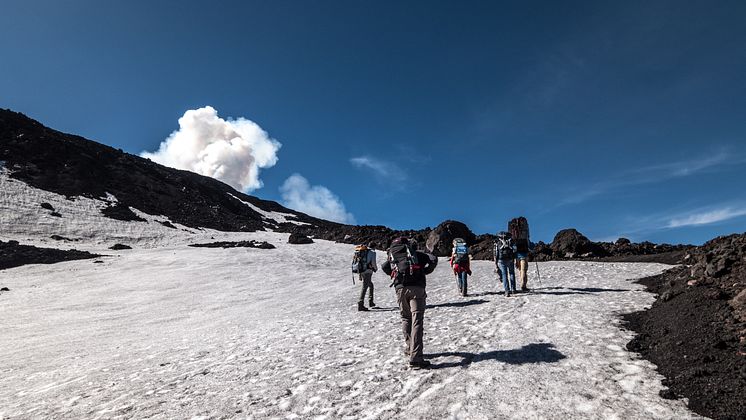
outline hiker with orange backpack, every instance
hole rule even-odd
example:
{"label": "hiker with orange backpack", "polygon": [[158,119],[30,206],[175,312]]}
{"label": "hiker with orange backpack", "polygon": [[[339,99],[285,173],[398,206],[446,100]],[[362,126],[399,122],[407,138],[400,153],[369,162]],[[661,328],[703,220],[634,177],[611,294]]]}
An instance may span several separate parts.
{"label": "hiker with orange backpack", "polygon": [[[369,311],[364,305],[365,296],[369,289],[369,299],[368,303],[370,308],[376,308],[374,301],[374,286],[372,280],[372,274],[378,270],[375,249],[376,245],[375,242],[371,242],[367,245],[358,245],[355,249],[352,262],[352,270],[353,274],[358,274],[361,282],[361,288],[358,303],[358,311]],[[354,276],[353,281],[354,284]]]}

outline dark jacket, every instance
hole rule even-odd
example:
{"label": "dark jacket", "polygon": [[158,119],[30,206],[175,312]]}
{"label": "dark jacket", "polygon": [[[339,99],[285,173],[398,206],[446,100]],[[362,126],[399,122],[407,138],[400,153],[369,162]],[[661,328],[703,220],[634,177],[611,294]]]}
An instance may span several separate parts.
{"label": "dark jacket", "polygon": [[[420,268],[416,270],[415,269],[412,275],[405,273],[397,273],[395,277],[392,277],[393,283],[392,283],[397,289],[405,286],[413,286],[426,287],[426,275],[432,273],[436,267],[438,260],[434,255],[420,251],[416,251],[417,264]],[[391,264],[391,262],[388,258],[381,266],[382,271],[391,277],[394,271]]]}
{"label": "dark jacket", "polygon": [[507,255],[503,254],[500,250],[500,238],[498,238],[495,243],[494,246],[495,264],[499,260],[511,260],[515,258],[516,248],[515,244],[511,238],[507,239],[508,246],[513,250]]}

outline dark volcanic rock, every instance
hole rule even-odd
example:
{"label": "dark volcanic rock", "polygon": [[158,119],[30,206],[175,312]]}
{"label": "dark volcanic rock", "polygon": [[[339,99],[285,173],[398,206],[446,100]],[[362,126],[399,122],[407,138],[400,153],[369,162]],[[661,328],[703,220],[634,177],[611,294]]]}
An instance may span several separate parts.
{"label": "dark volcanic rock", "polygon": [[178,229],[169,221],[161,221],[157,222],[159,223],[166,227],[174,229]]}
{"label": "dark volcanic rock", "polygon": [[132,249],[132,247],[127,245],[121,244],[116,244],[110,247],[109,248],[109,249],[114,250],[125,250]]}
{"label": "dark volcanic rock", "polygon": [[45,209],[49,210],[53,212],[55,211],[54,207],[49,203],[45,202],[43,203],[41,203],[40,206]]}
{"label": "dark volcanic rock", "polygon": [[146,222],[146,220],[136,215],[128,206],[118,203],[106,207],[101,210],[101,213],[107,217],[118,220],[125,221],[129,221]]}
{"label": "dark volcanic rock", "polygon": [[64,250],[44,248],[38,248],[34,246],[25,245],[21,245],[16,241],[12,241],[4,242],[0,241],[0,270],[10,268],[21,266],[28,264],[50,264],[65,261],[85,259],[99,257],[99,255],[89,253],[84,251],[72,250]]}
{"label": "dark volcanic rock", "polygon": [[50,236],[51,239],[59,241],[74,241],[74,240],[69,238],[58,235],[55,234]]}
{"label": "dark volcanic rock", "polygon": [[119,203],[103,210],[104,215],[120,220],[141,221],[128,207],[134,208],[151,215],[164,216],[173,222],[194,228],[203,227],[226,231],[262,231],[267,224],[262,215],[239,200],[249,203],[265,211],[294,214],[297,221],[309,223],[316,228],[331,230],[341,225],[314,218],[286,208],[274,202],[262,200],[239,192],[217,180],[190,172],[168,168],[145,159],[74,135],[65,134],[48,128],[22,114],[0,108],[0,161],[5,161],[11,177],[22,181],[33,187],[73,198],[79,196],[105,200],[108,192],[115,196]]}
{"label": "dark volcanic rock", "polygon": [[263,249],[275,249],[275,246],[265,241],[260,242],[258,241],[251,240],[249,241],[242,241],[234,242],[222,241],[210,243],[200,244],[194,244],[188,245],[191,247],[220,248],[230,248],[243,247]]}
{"label": "dark volcanic rock", "polygon": [[746,297],[746,234],[716,238],[700,247],[690,249],[690,254],[683,259],[691,266],[674,267],[660,275],[640,280],[648,289],[660,296],[649,310],[626,315],[627,327],[639,334],[627,345],[630,350],[638,352],[657,365],[672,393],[689,399],[689,407],[698,413],[709,417],[728,419],[744,418],[746,411],[746,345],[746,313],[743,308]]}
{"label": "dark volcanic rock", "polygon": [[298,233],[291,233],[288,239],[288,243],[291,244],[310,244],[314,242],[311,238],[305,235]]}
{"label": "dark volcanic rock", "polygon": [[477,260],[494,260],[494,244],[496,237],[495,235],[487,234],[477,236],[474,244],[469,246],[469,251],[473,258]]}
{"label": "dark volcanic rock", "polygon": [[458,221],[448,220],[438,225],[434,230],[429,233],[425,246],[428,250],[432,251],[434,255],[442,257],[451,255],[453,245],[452,244],[453,239],[458,238],[464,239],[468,245],[475,245],[477,237],[464,223]]}
{"label": "dark volcanic rock", "polygon": [[384,226],[356,226],[333,224],[335,225],[318,226],[296,225],[288,223],[280,225],[278,231],[288,233],[296,233],[314,237],[314,238],[349,244],[367,244],[374,241],[377,245],[377,249],[386,250],[393,239],[403,236],[415,240],[424,247],[424,245],[431,230],[429,227],[422,230],[393,230]]}
{"label": "dark volcanic rock", "polygon": [[606,256],[606,252],[600,247],[591,241],[575,229],[565,229],[558,232],[555,237],[550,246],[553,252],[554,258],[571,258],[585,256],[596,256],[594,257]]}

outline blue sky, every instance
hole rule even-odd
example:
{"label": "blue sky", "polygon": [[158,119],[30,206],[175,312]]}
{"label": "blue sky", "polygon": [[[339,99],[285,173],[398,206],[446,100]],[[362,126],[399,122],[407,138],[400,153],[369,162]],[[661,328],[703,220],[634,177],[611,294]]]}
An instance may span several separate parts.
{"label": "blue sky", "polygon": [[746,231],[746,27],[746,3],[738,1],[500,2],[225,1],[208,3],[183,1],[129,2],[4,0],[0,22],[0,106],[22,112],[58,130],[74,133],[133,153],[154,152],[178,129],[182,139],[194,134],[178,123],[188,110],[201,110],[213,128],[240,126],[253,148],[261,147],[268,155],[260,157],[237,146],[218,148],[211,163],[249,161],[254,178],[240,170],[231,172],[251,194],[331,217],[399,228],[433,227],[445,219],[463,220],[477,233],[500,231],[511,216],[528,216],[534,240],[550,241],[559,228],[575,227],[592,239],[605,240],[623,236],[639,241],[700,243],[717,235]]}

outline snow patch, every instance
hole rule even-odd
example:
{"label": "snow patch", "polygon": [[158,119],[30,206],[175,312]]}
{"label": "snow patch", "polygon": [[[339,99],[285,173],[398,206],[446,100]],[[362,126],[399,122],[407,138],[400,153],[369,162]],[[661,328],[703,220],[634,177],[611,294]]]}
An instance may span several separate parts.
{"label": "snow patch", "polygon": [[296,215],[288,213],[278,212],[271,212],[263,210],[256,206],[246,201],[242,200],[236,196],[230,193],[228,193],[229,196],[239,201],[261,215],[263,218],[272,220],[277,223],[290,223],[298,225],[310,225],[310,223],[302,222],[298,221]]}

